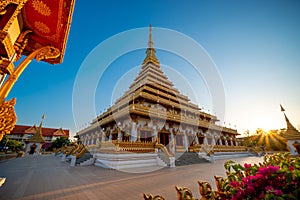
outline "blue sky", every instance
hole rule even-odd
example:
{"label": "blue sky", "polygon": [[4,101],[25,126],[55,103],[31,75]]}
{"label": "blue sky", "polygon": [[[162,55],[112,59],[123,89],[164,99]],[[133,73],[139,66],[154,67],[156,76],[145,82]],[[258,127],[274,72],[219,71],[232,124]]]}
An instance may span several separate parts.
{"label": "blue sky", "polygon": [[[72,134],[87,124],[75,126],[72,111],[72,95],[74,82],[78,71],[83,61],[96,46],[107,39],[121,32],[132,29],[146,27],[151,23],[155,27],[168,28],[182,33],[190,37],[200,44],[207,52],[215,63],[222,78],[226,97],[226,107],[225,122],[238,129],[241,133],[248,129],[253,131],[257,128],[276,129],[285,127],[284,119],[279,108],[280,102],[286,108],[288,116],[296,127],[300,127],[300,37],[300,1],[274,1],[179,1],[88,1],[77,0],[75,6],[65,57],[63,63],[54,66],[41,62],[32,62],[19,79],[12,90],[8,98],[17,97],[16,111],[18,118],[18,124],[38,124],[42,115],[46,113],[45,126],[52,127],[61,127],[70,129]],[[111,90],[122,76],[134,68],[138,69],[128,77],[128,85],[123,87],[128,88],[145,56],[144,50],[132,52],[117,59],[105,73],[104,79],[99,83],[95,98],[97,115],[111,104]],[[184,69],[184,61],[165,52],[158,51],[157,56],[161,63],[170,67],[192,80],[193,72]],[[209,100],[209,94],[202,80],[198,82],[191,81],[192,87],[201,86],[198,105],[205,110],[211,110]],[[167,73],[168,67],[165,72],[172,82],[172,75]],[[105,55],[99,55],[99,59],[105,59]],[[184,90],[179,85],[174,84],[180,90]],[[148,34],[144,36],[147,44]],[[92,121],[93,115],[86,122]],[[111,49],[119,47],[115,45]]]}

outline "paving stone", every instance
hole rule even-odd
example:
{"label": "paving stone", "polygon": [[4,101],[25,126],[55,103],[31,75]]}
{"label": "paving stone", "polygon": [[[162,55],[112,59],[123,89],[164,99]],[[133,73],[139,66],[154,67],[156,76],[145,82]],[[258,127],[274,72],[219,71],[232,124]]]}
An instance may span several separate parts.
{"label": "paving stone", "polygon": [[[6,181],[0,188],[0,199],[7,200],[12,199],[27,200],[38,199],[36,200],[79,199],[89,200],[100,199],[120,199],[124,200],[141,199],[143,193],[159,194],[163,195],[166,199],[176,199],[175,185],[182,186],[188,186],[192,191],[196,198],[200,198],[197,183],[198,180],[206,180],[212,183],[212,185],[215,189],[213,175],[225,175],[225,171],[223,165],[225,160],[217,160],[214,164],[207,163],[179,166],[175,168],[164,168],[148,173],[129,173],[121,171],[104,169],[96,166],[82,166],[70,167],[69,163],[63,162],[58,158],[48,155],[46,156],[28,156],[0,162],[0,177],[5,177]],[[242,163],[244,162],[251,163],[256,162],[261,162],[263,158],[253,157],[241,158],[232,159]]]}

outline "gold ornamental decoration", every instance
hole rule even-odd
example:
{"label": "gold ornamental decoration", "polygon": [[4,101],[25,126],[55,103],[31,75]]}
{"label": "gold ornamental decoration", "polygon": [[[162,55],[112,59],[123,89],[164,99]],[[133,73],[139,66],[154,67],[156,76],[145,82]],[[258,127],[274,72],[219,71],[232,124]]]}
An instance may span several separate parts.
{"label": "gold ornamental decoration", "polygon": [[150,194],[143,194],[144,199],[147,200],[165,200],[163,196],[159,195],[154,196]]}
{"label": "gold ornamental decoration", "polygon": [[18,5],[16,10],[11,17],[8,22],[2,30],[3,32],[7,32],[9,28],[13,22],[14,20],[18,15],[21,11],[21,10],[28,0],[1,0],[0,3],[0,15],[4,15],[5,14],[7,10],[5,9],[7,5],[11,4],[15,4]]}
{"label": "gold ornamental decoration", "polygon": [[13,129],[15,125],[17,118],[16,114],[14,110],[14,106],[16,102],[16,98],[14,98],[10,100],[2,103],[0,106],[0,142],[5,134],[9,134]]}
{"label": "gold ornamental decoration", "polygon": [[34,24],[35,28],[39,31],[46,34],[49,33],[50,33],[50,29],[47,25],[42,22],[38,21],[37,20]]}
{"label": "gold ornamental decoration", "polygon": [[4,102],[5,99],[8,95],[13,86],[18,79],[19,77],[28,65],[33,59],[36,59],[37,61],[51,59],[56,58],[60,56],[60,50],[52,46],[44,46],[46,47],[41,47],[41,48],[34,51],[24,59],[9,77],[0,89],[0,102]]}
{"label": "gold ornamental decoration", "polygon": [[44,46],[46,47],[41,47],[41,48],[34,51],[23,60],[19,65],[12,73],[1,87],[0,90],[0,139],[1,141],[4,134],[9,134],[12,130],[13,129],[17,119],[14,109],[14,106],[16,102],[16,99],[14,98],[11,100],[6,102],[5,100],[13,86],[18,79],[19,77],[28,65],[33,59],[36,59],[37,61],[51,59],[56,58],[60,55],[60,51],[56,48],[51,46]]}
{"label": "gold ornamental decoration", "polygon": [[44,16],[50,16],[51,14],[51,9],[42,1],[37,0],[33,0],[32,3],[32,5],[37,12]]}

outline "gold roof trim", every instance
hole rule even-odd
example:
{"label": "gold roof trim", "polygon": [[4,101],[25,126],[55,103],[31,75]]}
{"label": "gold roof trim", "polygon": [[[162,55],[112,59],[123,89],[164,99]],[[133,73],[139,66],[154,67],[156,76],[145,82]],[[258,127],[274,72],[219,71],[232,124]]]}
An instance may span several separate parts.
{"label": "gold roof trim", "polygon": [[37,128],[35,124],[33,126],[25,130],[25,133],[29,133],[34,134],[37,132]]}

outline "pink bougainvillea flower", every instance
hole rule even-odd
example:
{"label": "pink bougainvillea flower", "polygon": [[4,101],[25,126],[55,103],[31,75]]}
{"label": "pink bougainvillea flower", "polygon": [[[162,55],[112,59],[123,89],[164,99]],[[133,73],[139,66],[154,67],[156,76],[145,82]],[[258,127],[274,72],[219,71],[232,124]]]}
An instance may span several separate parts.
{"label": "pink bougainvillea flower", "polygon": [[251,167],[251,164],[249,164],[245,163],[244,166],[247,170],[248,169]]}
{"label": "pink bougainvillea flower", "polygon": [[274,194],[278,196],[282,196],[283,194],[282,190],[274,190]]}

